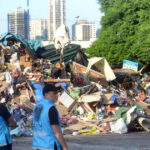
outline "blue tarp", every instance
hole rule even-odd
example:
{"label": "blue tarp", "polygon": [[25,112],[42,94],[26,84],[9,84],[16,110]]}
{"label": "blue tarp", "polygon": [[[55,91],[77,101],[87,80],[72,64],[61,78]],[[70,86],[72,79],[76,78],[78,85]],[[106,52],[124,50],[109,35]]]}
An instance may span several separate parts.
{"label": "blue tarp", "polygon": [[22,44],[26,47],[28,47],[35,52],[40,48],[44,48],[43,47],[42,41],[38,40],[31,40],[27,41],[25,40],[20,36],[12,33],[5,33],[3,34],[2,34],[0,38],[0,42],[2,42],[6,41],[6,38],[11,37],[13,37]]}
{"label": "blue tarp", "polygon": [[22,37],[12,33],[7,32],[9,33],[6,33],[2,34],[0,38],[0,42],[2,42],[6,41],[6,38],[10,37],[14,37],[16,40],[20,42],[26,47],[28,46],[28,44]]}
{"label": "blue tarp", "polygon": [[[49,59],[52,63],[57,64],[55,63],[60,62],[60,51],[57,52],[55,46],[53,44],[43,47],[42,41],[35,40],[31,40],[27,42],[27,41],[22,38],[21,36],[11,33],[4,33],[0,38],[0,42],[6,42],[6,38],[12,36],[18,41],[22,43],[26,48],[27,53],[28,53],[33,60],[37,58],[37,57],[47,59]],[[64,48],[63,62],[64,60],[65,64],[67,64],[76,57],[77,53],[80,52],[81,54],[81,49],[80,45],[72,44],[70,44]],[[87,56],[82,56],[82,58],[85,57]]]}
{"label": "blue tarp", "polygon": [[41,40],[29,40],[28,43],[29,47],[36,52],[39,48],[44,48],[44,47]]}

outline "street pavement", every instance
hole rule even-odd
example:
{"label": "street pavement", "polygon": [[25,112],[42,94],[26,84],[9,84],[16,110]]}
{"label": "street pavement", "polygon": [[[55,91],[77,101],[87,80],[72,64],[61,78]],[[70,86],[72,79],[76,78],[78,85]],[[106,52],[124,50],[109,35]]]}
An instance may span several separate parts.
{"label": "street pavement", "polygon": [[[69,147],[69,150],[150,150],[150,134],[148,133],[127,133],[129,134],[117,135],[106,135],[88,136],[83,136],[67,137],[65,138]],[[30,138],[15,138],[13,144],[13,150],[32,150],[32,139]]]}

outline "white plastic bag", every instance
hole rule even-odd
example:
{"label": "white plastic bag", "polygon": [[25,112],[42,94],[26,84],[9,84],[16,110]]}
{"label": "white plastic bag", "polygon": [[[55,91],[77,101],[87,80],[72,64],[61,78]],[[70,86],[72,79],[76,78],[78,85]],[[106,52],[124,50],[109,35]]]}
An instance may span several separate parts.
{"label": "white plastic bag", "polygon": [[14,92],[13,86],[10,86],[8,89],[9,94],[12,95]]}
{"label": "white plastic bag", "polygon": [[4,74],[6,79],[6,82],[10,84],[11,84],[13,80],[9,72],[5,72]]}
{"label": "white plastic bag", "polygon": [[128,131],[127,127],[123,119],[121,118],[115,122],[110,123],[111,131],[112,132],[122,134],[129,132]]}
{"label": "white plastic bag", "polygon": [[57,49],[61,49],[68,45],[70,40],[69,37],[70,39],[69,34],[69,29],[70,28],[66,27],[63,23],[56,31],[54,35],[54,41],[56,50]]}
{"label": "white plastic bag", "polygon": [[[132,116],[135,112],[137,108],[137,106],[133,106],[133,107],[129,109],[127,113],[127,117],[126,124],[129,125],[130,124],[132,120]],[[135,119],[135,114],[134,117],[133,119]]]}

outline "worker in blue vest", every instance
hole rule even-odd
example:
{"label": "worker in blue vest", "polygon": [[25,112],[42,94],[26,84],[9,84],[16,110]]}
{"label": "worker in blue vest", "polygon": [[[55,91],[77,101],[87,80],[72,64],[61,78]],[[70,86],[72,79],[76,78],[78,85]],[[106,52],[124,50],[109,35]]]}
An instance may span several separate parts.
{"label": "worker in blue vest", "polygon": [[68,150],[67,145],[64,139],[62,132],[60,119],[55,103],[57,102],[58,98],[58,92],[60,89],[60,88],[50,84],[46,84],[43,89],[43,93],[44,99],[37,104],[36,105],[33,112],[33,147],[34,149],[43,150]]}
{"label": "worker in blue vest", "polygon": [[12,150],[12,139],[10,135],[10,132],[8,126],[16,127],[14,126],[16,126],[15,122],[13,118],[6,107],[5,108],[4,104],[0,103],[0,150]]}

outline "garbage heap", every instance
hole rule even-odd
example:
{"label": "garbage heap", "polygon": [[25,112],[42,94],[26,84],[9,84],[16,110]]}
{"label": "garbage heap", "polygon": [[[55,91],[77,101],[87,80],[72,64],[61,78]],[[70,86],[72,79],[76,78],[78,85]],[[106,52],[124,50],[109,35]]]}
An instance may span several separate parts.
{"label": "garbage heap", "polygon": [[59,94],[59,99],[57,105],[58,110],[61,117],[61,121],[63,129],[63,133],[66,135],[95,134],[117,133],[121,134],[136,131],[150,131],[150,78],[148,70],[144,74],[130,70],[120,69],[112,70],[105,58],[94,58],[87,60],[83,63],[80,54],[80,59],[70,59],[68,64],[62,63],[52,63],[50,59],[41,58],[37,56],[35,60],[29,51],[28,47],[24,47],[20,41],[14,41],[11,39],[7,39],[8,47],[1,44],[0,67],[0,102],[5,104],[17,123],[17,128],[11,128],[11,135],[16,136],[23,136],[28,137],[33,135],[32,128],[32,114],[34,106],[43,99],[42,91],[45,84],[47,83],[54,84],[61,87],[63,89]]}
{"label": "garbage heap", "polygon": [[[62,120],[62,124],[65,126],[64,134],[71,134],[75,135],[82,134],[97,134],[116,133],[121,134],[131,132],[146,131],[150,132],[150,116],[149,118],[150,112],[150,85],[149,83],[150,79],[148,75],[142,75],[134,71],[122,69],[113,70],[117,78],[111,82],[105,82],[101,79],[96,82],[92,81],[88,84],[84,85],[83,86],[81,82],[74,86],[72,85],[68,87],[68,96],[70,96],[74,99],[75,103],[73,109],[71,106],[71,113],[65,114]],[[68,103],[66,101],[66,108]],[[73,123],[75,125],[69,125]],[[63,99],[61,101],[63,104]]]}

